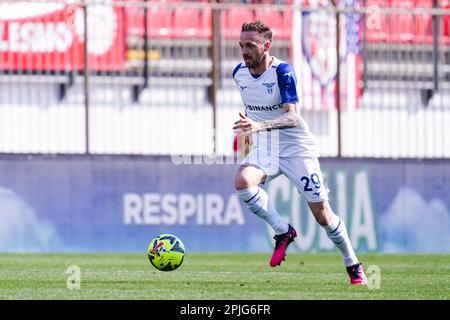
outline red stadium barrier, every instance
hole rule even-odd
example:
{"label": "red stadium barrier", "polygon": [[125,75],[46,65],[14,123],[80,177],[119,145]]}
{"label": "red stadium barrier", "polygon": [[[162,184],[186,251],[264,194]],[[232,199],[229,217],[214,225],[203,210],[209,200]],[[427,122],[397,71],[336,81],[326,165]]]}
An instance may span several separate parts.
{"label": "red stadium barrier", "polygon": [[[0,69],[5,70],[84,70],[84,16],[82,8],[76,5],[52,4],[40,3],[34,4],[34,10],[25,11],[21,3],[13,4],[1,8],[2,14],[0,18]],[[90,69],[100,71],[105,70],[112,71],[124,69],[125,65],[122,10],[118,8],[108,7],[112,10],[107,10],[100,6],[91,8],[88,16],[89,34],[89,43],[88,48]]]}

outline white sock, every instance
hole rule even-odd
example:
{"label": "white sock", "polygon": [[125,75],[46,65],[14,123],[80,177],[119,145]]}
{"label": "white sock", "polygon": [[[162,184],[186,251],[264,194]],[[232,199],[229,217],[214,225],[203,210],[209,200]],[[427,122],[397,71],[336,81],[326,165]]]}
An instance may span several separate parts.
{"label": "white sock", "polygon": [[325,226],[324,227],[330,240],[334,243],[341,252],[343,256],[345,266],[351,266],[359,262],[351,244],[347,231],[346,227],[344,223],[337,215],[333,213],[332,215],[332,219],[329,225]]}
{"label": "white sock", "polygon": [[268,196],[266,192],[261,187],[256,186],[245,189],[236,191],[239,197],[249,209],[249,210],[263,219],[272,227],[276,234],[281,234],[287,232],[289,228],[288,224],[279,214],[271,204]]}

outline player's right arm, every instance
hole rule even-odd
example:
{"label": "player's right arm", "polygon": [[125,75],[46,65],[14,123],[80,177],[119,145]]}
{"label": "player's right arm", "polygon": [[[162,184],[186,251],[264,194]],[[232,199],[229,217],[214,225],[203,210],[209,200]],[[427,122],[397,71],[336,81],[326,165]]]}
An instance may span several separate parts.
{"label": "player's right arm", "polygon": [[235,122],[234,125],[233,130],[237,130],[245,135],[248,135],[255,132],[272,129],[282,129],[296,127],[300,125],[300,121],[298,113],[296,111],[296,103],[287,103],[282,106],[286,112],[286,113],[281,116],[274,119],[265,121],[257,122],[252,120],[245,115],[241,112],[239,112],[240,119]]}
{"label": "player's right arm", "polygon": [[271,120],[264,121],[259,123],[258,131],[262,130],[291,128],[300,126],[300,117],[297,111],[299,100],[297,92],[297,81],[294,69],[288,63],[282,63],[276,68],[281,99],[284,110],[286,113],[279,117]]}
{"label": "player's right arm", "polygon": [[259,122],[260,126],[258,131],[272,129],[282,129],[296,127],[300,125],[300,121],[299,116],[297,112],[297,103],[284,103],[283,107],[286,113],[279,117],[274,119],[265,121]]}

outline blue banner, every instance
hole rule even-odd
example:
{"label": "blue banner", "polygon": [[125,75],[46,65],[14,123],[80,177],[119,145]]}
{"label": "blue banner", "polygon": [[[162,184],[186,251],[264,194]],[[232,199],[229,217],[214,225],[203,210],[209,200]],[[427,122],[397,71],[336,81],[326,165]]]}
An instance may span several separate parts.
{"label": "blue banner", "polygon": [[[245,252],[270,252],[273,247],[272,233],[263,221],[247,210],[240,202],[233,189],[233,180],[237,165],[189,165],[173,163],[170,158],[147,157],[17,157],[0,158],[0,252],[143,252],[152,238],[161,233],[172,233],[182,238],[188,252],[238,251]],[[345,221],[352,242],[357,252],[450,252],[450,161],[381,160],[369,159],[334,159],[322,158],[321,162],[333,210]],[[307,208],[307,204],[285,177],[281,176],[264,186],[279,212],[296,227],[300,235],[290,250],[311,252],[336,250]]]}

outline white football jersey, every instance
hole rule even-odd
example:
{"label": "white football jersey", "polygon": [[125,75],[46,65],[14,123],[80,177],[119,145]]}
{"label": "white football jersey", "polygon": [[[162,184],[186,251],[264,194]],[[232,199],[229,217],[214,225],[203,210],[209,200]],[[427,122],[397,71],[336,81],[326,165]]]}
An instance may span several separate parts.
{"label": "white football jersey", "polygon": [[[248,117],[254,121],[263,121],[276,119],[284,114],[283,104],[288,103],[298,103],[299,100],[296,87],[297,83],[296,75],[292,67],[285,62],[273,57],[272,63],[263,74],[256,76],[251,74],[245,62],[241,62],[233,71],[233,78],[239,88],[242,100],[245,107],[245,112]],[[304,119],[299,114],[300,120],[300,127],[280,129],[272,129],[267,132],[263,131],[253,134],[253,148],[257,148],[268,141],[265,139],[273,139],[278,136],[279,152],[279,157],[310,156],[317,157],[318,155],[315,139]]]}

